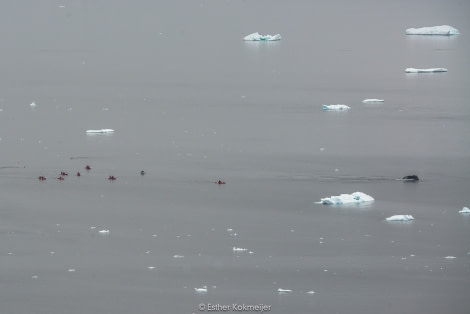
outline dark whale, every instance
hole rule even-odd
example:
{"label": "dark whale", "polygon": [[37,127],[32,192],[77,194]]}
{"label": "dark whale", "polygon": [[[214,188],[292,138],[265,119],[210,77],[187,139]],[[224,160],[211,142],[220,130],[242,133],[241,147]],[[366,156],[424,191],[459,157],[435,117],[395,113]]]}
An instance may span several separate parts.
{"label": "dark whale", "polygon": [[417,175],[408,175],[404,177],[403,176],[402,180],[408,182],[414,182],[419,181],[419,179]]}

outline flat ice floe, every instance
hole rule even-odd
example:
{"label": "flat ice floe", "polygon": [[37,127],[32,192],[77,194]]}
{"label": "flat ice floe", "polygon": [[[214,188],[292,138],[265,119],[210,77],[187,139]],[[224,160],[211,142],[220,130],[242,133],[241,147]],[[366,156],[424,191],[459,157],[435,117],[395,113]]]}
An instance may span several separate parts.
{"label": "flat ice floe", "polygon": [[387,220],[385,221],[408,221],[416,219],[411,215],[394,215],[385,219]]}
{"label": "flat ice floe", "polygon": [[257,32],[255,32],[244,37],[243,40],[248,41],[277,41],[281,40],[281,36],[280,34],[272,35],[262,35]]}
{"label": "flat ice floe", "polygon": [[465,214],[469,213],[470,215],[470,209],[467,207],[463,207],[462,210],[459,211],[459,213],[467,213]]}
{"label": "flat ice floe", "polygon": [[410,28],[406,29],[406,34],[409,35],[457,35],[461,33],[456,29],[448,25],[442,25],[440,26],[423,27],[419,28]]}
{"label": "flat ice floe", "polygon": [[326,198],[322,198],[320,202],[318,202],[318,203],[326,205],[337,205],[350,204],[368,202],[374,201],[374,198],[362,192],[355,192],[351,194],[342,194],[338,196],[333,196]]}
{"label": "flat ice floe", "polygon": [[105,134],[114,133],[114,130],[112,129],[100,129],[94,130],[90,129],[92,130],[87,130],[86,133],[89,134]]}
{"label": "flat ice floe", "polygon": [[443,72],[447,72],[447,69],[445,68],[426,68],[422,69],[416,68],[406,68],[405,71],[407,73],[430,73]]}
{"label": "flat ice floe", "polygon": [[366,103],[380,103],[385,101],[382,99],[365,99],[361,102]]}
{"label": "flat ice floe", "polygon": [[323,110],[346,110],[350,109],[350,107],[346,105],[342,104],[338,104],[334,105],[322,105]]}

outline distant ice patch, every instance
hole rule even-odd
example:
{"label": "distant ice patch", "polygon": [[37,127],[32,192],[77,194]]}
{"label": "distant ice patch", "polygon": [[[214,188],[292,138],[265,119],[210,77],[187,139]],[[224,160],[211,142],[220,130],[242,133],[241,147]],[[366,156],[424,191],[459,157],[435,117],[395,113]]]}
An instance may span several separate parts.
{"label": "distant ice patch", "polygon": [[394,215],[385,219],[387,220],[385,221],[410,221],[416,219],[411,215]]}
{"label": "distant ice patch", "polygon": [[289,289],[286,289],[278,288],[278,290],[277,290],[279,294],[285,294],[290,293],[293,291]]}
{"label": "distant ice patch", "polygon": [[248,41],[277,41],[281,40],[281,36],[280,34],[272,35],[262,35],[257,32],[255,32],[244,37],[243,40]]}
{"label": "distant ice patch", "polygon": [[350,108],[349,106],[342,104],[337,104],[335,105],[322,105],[323,110],[349,110]]}
{"label": "distant ice patch", "polygon": [[463,207],[462,210],[459,211],[459,213],[463,213],[467,214],[470,213],[470,209],[467,207]]}
{"label": "distant ice patch", "polygon": [[382,99],[366,99],[361,102],[366,103],[380,103],[385,101]]}
{"label": "distant ice patch", "polygon": [[407,73],[430,73],[443,72],[447,72],[447,69],[445,68],[426,68],[422,69],[416,68],[406,68],[405,71]]}
{"label": "distant ice patch", "polygon": [[89,134],[107,134],[114,133],[114,130],[112,129],[99,129],[95,130],[91,129],[92,130],[87,130],[86,133]]}
{"label": "distant ice patch", "polygon": [[455,28],[448,25],[442,25],[440,26],[423,27],[419,28],[410,28],[406,29],[406,35],[457,35],[461,33],[456,29]]}
{"label": "distant ice patch", "polygon": [[350,204],[368,202],[374,201],[374,198],[362,192],[355,192],[351,194],[342,194],[338,196],[333,196],[326,198],[322,198],[320,202],[318,202],[318,203],[326,205],[337,205]]}

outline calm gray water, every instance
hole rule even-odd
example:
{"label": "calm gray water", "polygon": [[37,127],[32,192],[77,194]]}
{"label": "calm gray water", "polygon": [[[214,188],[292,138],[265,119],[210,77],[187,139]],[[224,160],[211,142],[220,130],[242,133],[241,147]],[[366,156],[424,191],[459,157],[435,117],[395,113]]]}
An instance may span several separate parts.
{"label": "calm gray water", "polygon": [[[467,313],[470,306],[470,215],[457,213],[464,206],[470,207],[470,25],[468,1],[247,1],[86,1],[3,1],[0,6],[0,312],[5,314],[148,313],[206,313],[210,305],[265,304],[272,313]],[[357,191],[374,196],[375,202],[358,206],[326,206],[315,203],[322,198]],[[458,28],[462,35],[450,37],[405,36],[405,28],[444,24]],[[283,36],[280,42],[243,42],[243,37],[253,32]],[[406,68],[446,67],[448,73],[404,74]],[[391,223],[383,220],[394,214],[411,214],[417,219],[408,223]],[[352,109],[344,112],[324,112],[321,104],[348,104]],[[87,129],[113,128],[115,134],[86,136]],[[414,173],[422,179],[419,183],[405,183],[395,179]],[[362,104],[365,98],[386,99],[382,104]],[[208,286],[206,294],[197,294],[193,288]],[[56,179],[62,170],[70,173],[62,182]],[[277,288],[290,289],[292,293],[278,295]],[[213,183],[220,179],[228,183],[220,186]],[[109,174],[117,177],[117,181],[107,181]],[[233,247],[248,249],[234,253]]]}

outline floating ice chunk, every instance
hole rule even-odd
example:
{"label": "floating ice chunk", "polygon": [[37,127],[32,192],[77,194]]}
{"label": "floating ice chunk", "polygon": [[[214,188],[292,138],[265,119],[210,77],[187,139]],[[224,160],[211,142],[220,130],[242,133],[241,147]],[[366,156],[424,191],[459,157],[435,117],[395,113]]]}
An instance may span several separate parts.
{"label": "floating ice chunk", "polygon": [[172,257],[174,258],[184,258],[184,256],[182,255],[177,255],[177,254]]}
{"label": "floating ice chunk", "polygon": [[281,40],[281,36],[280,34],[272,35],[262,35],[257,32],[255,32],[244,37],[243,40],[248,41],[277,41]]}
{"label": "floating ice chunk", "polygon": [[385,219],[388,221],[408,221],[416,219],[411,215],[394,215]]}
{"label": "floating ice chunk", "polygon": [[37,106],[35,102],[33,101],[30,105],[31,108],[35,108]]}
{"label": "floating ice chunk", "polygon": [[150,270],[153,270],[157,267],[153,266],[148,266],[147,268]]}
{"label": "floating ice chunk", "polygon": [[68,272],[75,272],[75,269],[74,268],[70,268],[69,270],[68,268]]}
{"label": "floating ice chunk", "polygon": [[290,293],[293,291],[289,289],[286,289],[278,288],[278,290],[277,290],[279,294],[285,294]]}
{"label": "floating ice chunk", "polygon": [[105,230],[100,230],[99,233],[102,234],[109,234],[110,230],[108,229],[103,229]]}
{"label": "floating ice chunk", "polygon": [[443,258],[447,259],[456,259],[456,257],[454,256],[447,256]]}
{"label": "floating ice chunk", "polygon": [[306,293],[312,295],[316,293],[312,290],[313,291],[309,291]]}
{"label": "floating ice chunk", "polygon": [[440,26],[423,27],[419,28],[410,28],[406,29],[406,35],[457,35],[461,33],[456,29],[455,28],[448,25],[442,25]]}
{"label": "floating ice chunk", "polygon": [[430,73],[443,72],[447,72],[447,69],[445,68],[427,68],[423,69],[413,68],[406,68],[405,71],[407,73]]}
{"label": "floating ice chunk", "polygon": [[382,99],[366,99],[361,102],[366,103],[380,103],[385,101]]}
{"label": "floating ice chunk", "polygon": [[463,207],[463,209],[458,212],[460,213],[470,213],[470,209],[467,207]]}
{"label": "floating ice chunk", "polygon": [[86,133],[89,134],[107,134],[114,133],[114,130],[112,129],[99,129],[95,130],[87,130]]}
{"label": "floating ice chunk", "polygon": [[367,202],[374,201],[374,198],[364,193],[360,192],[355,192],[351,194],[342,194],[338,196],[333,196],[326,198],[322,198],[320,202],[319,203],[326,205],[338,205],[349,204]]}
{"label": "floating ice chunk", "polygon": [[346,105],[342,104],[338,104],[334,105],[322,105],[323,110],[346,110],[350,109],[350,107]]}
{"label": "floating ice chunk", "polygon": [[194,288],[195,292],[198,293],[203,294],[207,293],[208,289],[207,290],[207,286],[203,286],[199,288]]}
{"label": "floating ice chunk", "polygon": [[243,251],[247,251],[249,250],[245,248],[233,247],[233,251],[238,251],[239,252]]}

